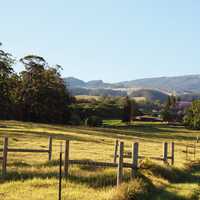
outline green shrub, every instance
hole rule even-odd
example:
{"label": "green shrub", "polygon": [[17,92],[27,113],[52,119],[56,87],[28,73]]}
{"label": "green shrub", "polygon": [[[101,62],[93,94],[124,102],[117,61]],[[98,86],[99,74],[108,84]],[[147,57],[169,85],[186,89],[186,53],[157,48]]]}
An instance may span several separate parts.
{"label": "green shrub", "polygon": [[93,127],[97,127],[102,125],[103,122],[101,118],[97,116],[90,116],[92,117],[88,117],[85,122],[85,125]]}
{"label": "green shrub", "polygon": [[198,129],[199,131],[200,127],[200,100],[195,100],[197,101],[193,101],[192,105],[189,107],[187,111],[185,116],[184,117],[184,122],[185,126],[193,129]]}
{"label": "green shrub", "polygon": [[82,122],[81,119],[79,115],[75,113],[72,113],[71,117],[70,118],[70,124],[73,125],[81,125]]}

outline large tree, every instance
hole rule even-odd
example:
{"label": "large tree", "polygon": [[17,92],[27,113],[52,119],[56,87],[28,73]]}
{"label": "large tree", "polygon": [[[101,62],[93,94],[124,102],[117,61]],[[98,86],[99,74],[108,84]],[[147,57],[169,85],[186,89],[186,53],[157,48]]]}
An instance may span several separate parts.
{"label": "large tree", "polygon": [[10,94],[12,90],[11,89],[10,79],[13,74],[13,70],[12,65],[14,64],[14,60],[11,54],[8,53],[1,49],[0,50],[0,118],[3,119],[9,119],[11,115],[11,104]]}
{"label": "large tree", "polygon": [[43,57],[33,55],[29,55],[19,60],[25,65],[25,71],[21,72],[21,83],[22,81],[21,90],[21,101],[23,105],[24,120],[33,121],[43,122],[58,123],[62,123],[67,121],[68,117],[68,111],[67,107],[70,103],[70,98],[69,94],[61,77],[59,71],[60,67],[58,66],[54,67],[50,67]]}
{"label": "large tree", "polygon": [[179,102],[179,98],[173,95],[170,96],[169,95],[164,105],[164,107],[161,112],[161,116],[163,120],[163,121],[172,122],[178,122],[182,121],[181,118],[182,118],[180,114],[178,113],[177,104],[178,100]]}
{"label": "large tree", "polygon": [[198,129],[199,131],[200,127],[200,100],[196,100],[194,101],[193,102],[191,106],[190,106],[186,112],[186,115],[184,117],[184,122],[185,126],[186,126],[193,129]]}
{"label": "large tree", "polygon": [[125,122],[130,123],[132,119],[133,110],[132,103],[129,97],[127,96],[124,103],[123,114],[123,116],[122,121]]}

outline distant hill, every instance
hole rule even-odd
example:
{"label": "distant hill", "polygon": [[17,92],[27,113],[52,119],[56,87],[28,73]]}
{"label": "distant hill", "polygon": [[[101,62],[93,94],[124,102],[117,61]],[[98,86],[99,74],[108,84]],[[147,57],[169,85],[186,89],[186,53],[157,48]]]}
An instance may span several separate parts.
{"label": "distant hill", "polygon": [[74,94],[83,95],[89,95],[91,94],[100,96],[104,95],[109,96],[124,96],[128,95],[140,97],[144,97],[142,95],[153,100],[157,98],[162,101],[165,99],[167,94],[171,94],[175,92],[177,95],[181,96],[185,99],[199,99],[200,89],[200,75],[184,75],[186,76],[168,77],[163,77],[151,78],[139,79],[130,81],[126,81],[117,83],[106,83],[101,80],[93,80],[88,82],[72,77],[65,78],[64,80],[66,84]]}
{"label": "distant hill", "polygon": [[96,88],[103,89],[107,88],[108,89],[123,87],[124,87],[123,84],[113,83],[115,84],[110,83],[106,83],[101,80],[93,80],[86,82],[76,78],[72,77],[66,77],[68,78],[64,78],[64,80],[66,84],[67,85],[71,88],[81,88],[96,89]]}
{"label": "distant hill", "polygon": [[195,100],[200,99],[200,93],[195,94],[197,93],[194,93],[190,94],[186,94],[180,95],[180,99],[183,101],[191,101]]}
{"label": "distant hill", "polygon": [[81,87],[86,87],[86,83],[83,81],[79,79],[72,77],[67,77],[69,78],[64,78],[64,80],[65,84],[70,88],[79,87],[83,88]]}
{"label": "distant hill", "polygon": [[166,92],[172,93],[174,91],[179,94],[188,93],[200,93],[200,75],[185,75],[187,76],[168,77],[148,78],[135,80],[131,81],[122,82],[120,83],[124,85],[124,87],[129,87],[127,88],[134,87],[146,88],[162,90]]}
{"label": "distant hill", "polygon": [[133,97],[143,97],[148,100],[152,101],[159,100],[162,102],[166,101],[168,96],[168,95],[162,92],[154,90],[146,89],[140,89],[142,90],[138,90],[133,92],[128,96]]}
{"label": "distant hill", "polygon": [[94,89],[78,88],[70,88],[71,93],[75,96],[80,95],[96,96],[117,96],[115,97],[120,96],[127,96],[127,92],[118,90],[106,89]]}

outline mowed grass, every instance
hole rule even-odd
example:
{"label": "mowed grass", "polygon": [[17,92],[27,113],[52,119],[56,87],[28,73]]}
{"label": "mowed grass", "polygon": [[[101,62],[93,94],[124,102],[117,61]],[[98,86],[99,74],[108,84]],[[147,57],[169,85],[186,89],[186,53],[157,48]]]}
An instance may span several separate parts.
{"label": "mowed grass", "polygon": [[[76,127],[18,122],[14,121],[0,121],[0,146],[2,146],[3,136],[9,136],[9,147],[36,149],[47,149],[49,135],[53,136],[53,161],[47,162],[48,158],[48,154],[20,153],[9,153],[8,160],[8,174],[5,178],[0,176],[0,199],[5,200],[11,200],[28,199],[32,200],[47,199],[57,199],[58,193],[58,163],[60,144],[65,139],[70,139],[70,159],[78,159],[100,161],[113,162],[114,146],[116,139],[124,140],[125,146],[125,151],[131,151],[133,142],[139,142],[139,154],[147,157],[146,161],[140,161],[144,169],[138,170],[138,180],[132,181],[129,180],[130,174],[130,170],[125,170],[124,179],[124,183],[120,188],[116,189],[116,169],[91,167],[75,166],[70,166],[70,175],[67,180],[63,179],[63,199],[73,200],[77,199],[88,200],[92,199],[101,200],[117,200],[128,199],[125,194],[125,191],[131,191],[130,187],[134,187],[136,190],[131,192],[136,196],[129,199],[150,199],[149,193],[152,199],[199,199],[200,170],[197,166],[194,170],[190,163],[198,166],[198,161],[193,163],[194,156],[190,153],[189,157],[192,161],[186,161],[185,148],[185,144],[194,144],[196,136],[200,136],[200,132],[185,129],[184,127],[170,126],[166,124],[158,123],[132,123],[129,127],[117,120],[109,120],[104,123],[104,128]],[[162,143],[165,141],[170,142],[175,141],[175,167],[172,168],[164,166],[161,161],[155,161],[153,164],[147,158],[152,156],[162,157]],[[197,146],[196,159],[200,158],[200,150]],[[126,162],[131,162],[131,159],[125,159]],[[124,197],[119,195],[124,194]]]}

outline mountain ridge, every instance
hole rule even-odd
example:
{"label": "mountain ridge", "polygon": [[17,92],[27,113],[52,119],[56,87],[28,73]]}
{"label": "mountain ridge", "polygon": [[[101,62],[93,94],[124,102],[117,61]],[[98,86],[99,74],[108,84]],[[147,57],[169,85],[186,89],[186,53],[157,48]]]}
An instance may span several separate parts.
{"label": "mountain ridge", "polygon": [[76,78],[74,77],[68,77],[64,79],[66,84],[71,88],[78,88],[97,89],[106,89],[125,90],[129,90],[148,89],[152,89],[162,91],[166,93],[171,93],[175,92],[179,94],[198,93],[200,93],[200,76],[199,74],[189,75],[176,76],[166,77],[168,76],[157,77],[138,79],[128,81],[124,81],[115,83],[105,83],[104,81],[100,80],[92,80],[87,82]]}
{"label": "mountain ridge", "polygon": [[188,75],[168,77],[166,76],[160,77],[146,78],[120,82],[114,83],[106,83],[101,80],[83,81],[83,80],[72,77],[65,78],[64,80],[70,91],[73,95],[104,96],[129,96],[134,98],[137,97],[142,97],[151,101],[160,100],[161,102],[165,101],[168,95],[174,94],[179,96],[182,100],[189,101],[196,99],[200,99],[200,75],[199,74],[195,75]]}

